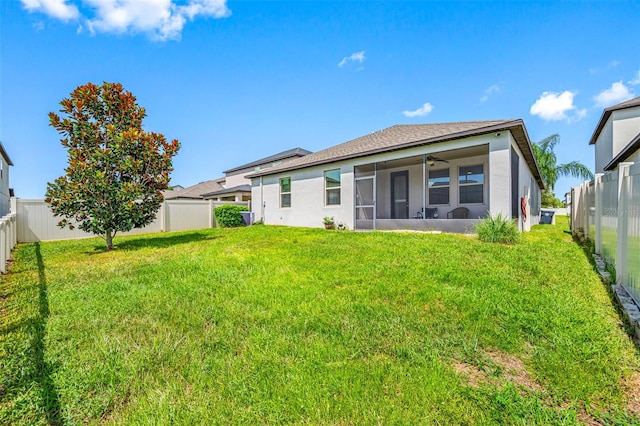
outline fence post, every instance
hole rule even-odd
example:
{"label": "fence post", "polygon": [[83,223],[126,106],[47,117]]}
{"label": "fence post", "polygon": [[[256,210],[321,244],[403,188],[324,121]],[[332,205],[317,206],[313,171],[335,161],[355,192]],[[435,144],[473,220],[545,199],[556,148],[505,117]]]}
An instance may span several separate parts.
{"label": "fence post", "polygon": [[8,244],[7,245],[6,220],[7,219],[3,218],[0,221],[0,272],[5,273],[6,271],[6,262],[8,257],[6,252]]}
{"label": "fence post", "polygon": [[211,198],[207,201],[209,202],[208,206],[209,210],[208,209],[209,215],[209,228],[213,228],[214,226],[214,202]]}
{"label": "fence post", "polygon": [[159,217],[160,215],[160,224],[161,232],[167,232],[166,219],[166,208],[167,200],[163,200],[163,201],[160,206]]}
{"label": "fence post", "polygon": [[17,212],[12,214],[13,218],[12,235],[12,248],[16,246],[17,244],[17,229],[18,225],[17,220]]}
{"label": "fence post", "polygon": [[602,227],[603,205],[603,185],[602,180],[603,174],[600,173],[595,175],[594,180],[594,208],[595,242],[595,249],[596,253],[602,254]]}

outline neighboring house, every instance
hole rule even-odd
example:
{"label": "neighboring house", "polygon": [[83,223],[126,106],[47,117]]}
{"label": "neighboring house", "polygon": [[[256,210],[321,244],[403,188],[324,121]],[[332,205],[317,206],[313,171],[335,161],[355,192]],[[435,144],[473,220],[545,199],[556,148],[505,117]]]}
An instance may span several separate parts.
{"label": "neighboring house", "polygon": [[10,212],[10,201],[13,190],[9,188],[9,166],[14,166],[4,147],[0,141],[0,217],[4,216]]}
{"label": "neighboring house", "polygon": [[301,148],[294,148],[224,171],[225,176],[220,178],[203,182],[180,190],[176,190],[179,185],[175,186],[173,191],[163,191],[165,199],[210,199],[216,201],[247,202],[251,200],[251,181],[245,177],[251,173],[271,167],[278,166],[311,153],[311,152]]}
{"label": "neighboring house", "polygon": [[252,208],[256,220],[262,220],[267,224],[313,227],[323,227],[323,217],[332,217],[353,229],[438,229],[454,232],[470,231],[479,218],[490,212],[517,218],[519,229],[526,230],[539,221],[540,194],[544,186],[531,147],[531,143],[522,119],[394,126],[250,175],[252,182]]}
{"label": "neighboring house", "polygon": [[225,178],[220,178],[218,179],[205,181],[189,187],[181,189],[176,189],[163,191],[164,199],[203,199],[203,194],[219,190],[224,188],[223,185]]}
{"label": "neighboring house", "polygon": [[640,162],[640,96],[605,109],[598,123],[589,143],[595,146],[595,165],[596,173],[615,170],[620,162]]}

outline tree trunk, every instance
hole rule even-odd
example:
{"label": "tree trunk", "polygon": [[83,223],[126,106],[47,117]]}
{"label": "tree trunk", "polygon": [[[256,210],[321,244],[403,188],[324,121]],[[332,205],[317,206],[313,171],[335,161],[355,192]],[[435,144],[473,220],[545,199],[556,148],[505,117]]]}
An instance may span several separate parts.
{"label": "tree trunk", "polygon": [[107,230],[105,236],[107,248],[108,251],[113,250],[113,241],[112,243],[113,238],[111,230]]}

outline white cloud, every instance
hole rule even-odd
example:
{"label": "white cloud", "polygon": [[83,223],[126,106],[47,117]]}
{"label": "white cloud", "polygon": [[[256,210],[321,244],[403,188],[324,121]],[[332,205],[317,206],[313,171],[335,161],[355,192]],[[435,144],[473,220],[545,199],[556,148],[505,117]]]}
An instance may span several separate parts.
{"label": "white cloud", "polygon": [[635,86],[636,85],[640,85],[640,71],[639,69],[636,75],[632,80],[628,81],[628,84]]}
{"label": "white cloud", "polygon": [[576,110],[576,112],[574,116],[569,119],[569,122],[575,122],[579,121],[584,118],[587,114],[587,109],[579,109],[581,110]]}
{"label": "white cloud", "polygon": [[620,64],[620,61],[616,60],[612,60],[614,61],[611,61],[605,66],[601,68],[590,68],[589,71],[592,75],[607,71],[616,67]]}
{"label": "white cloud", "polygon": [[428,102],[423,104],[423,106],[413,111],[403,111],[402,114],[403,114],[407,117],[426,116],[427,115],[433,110],[434,106]]}
{"label": "white cloud", "polygon": [[491,95],[499,93],[502,89],[500,85],[496,84],[492,85],[486,89],[485,88],[484,95],[479,99],[480,101],[481,102],[485,102],[488,100]]}
{"label": "white cloud", "polygon": [[611,88],[605,90],[600,93],[593,98],[596,102],[596,106],[602,107],[606,107],[625,101],[634,97],[634,93],[630,91],[628,87],[624,85],[623,81],[612,83]]}
{"label": "white cloud", "polygon": [[78,8],[73,4],[67,4],[69,0],[22,0],[24,7],[31,12],[40,11],[50,16],[63,21],[67,21],[78,18],[79,14]]}
{"label": "white cloud", "polygon": [[[21,0],[28,10],[41,12],[54,18],[64,20],[77,19],[83,21],[91,33],[99,32],[110,33],[143,32],[158,40],[179,39],[183,28],[188,20],[194,20],[197,16],[219,18],[230,16],[231,12],[226,5],[226,0],[190,0],[180,3],[175,0]],[[82,14],[74,2],[85,7]]]}
{"label": "white cloud", "polygon": [[347,63],[352,62],[356,62],[362,64],[366,58],[365,56],[365,52],[363,51],[358,51],[360,52],[356,52],[351,55],[347,57],[345,57],[338,63],[338,67],[343,68]]}
{"label": "white cloud", "polygon": [[577,109],[573,102],[576,93],[569,91],[565,91],[561,93],[549,92],[543,92],[542,94],[530,108],[530,114],[538,116],[546,121],[555,121],[566,120],[570,122],[578,121],[586,115],[586,110],[579,110],[571,117],[568,113]]}

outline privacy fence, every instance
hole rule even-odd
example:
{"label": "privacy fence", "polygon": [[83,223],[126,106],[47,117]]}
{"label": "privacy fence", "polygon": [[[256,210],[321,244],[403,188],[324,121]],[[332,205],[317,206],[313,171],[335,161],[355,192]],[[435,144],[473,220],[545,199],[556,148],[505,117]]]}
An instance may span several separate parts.
{"label": "privacy fence", "polygon": [[15,246],[17,242],[17,226],[16,215],[14,212],[0,218],[0,272],[5,274],[6,270],[7,261],[10,257],[11,251]]}
{"label": "privacy fence", "polygon": [[595,179],[572,188],[571,230],[575,233],[583,233],[595,246],[595,251],[606,259],[608,263],[615,266],[617,282],[623,284],[629,293],[635,298],[636,302],[640,302],[640,164],[627,164],[621,163],[617,171],[596,175]]}
{"label": "privacy fence", "polygon": [[[166,232],[192,230],[216,227],[214,212],[215,207],[225,204],[247,205],[247,203],[215,202],[208,200],[166,200],[162,204],[154,222],[143,228],[133,230],[119,235],[129,235],[159,232]],[[24,243],[32,242],[93,237],[94,235],[86,233],[77,228],[73,230],[57,227],[60,217],[54,217],[47,204],[42,200],[12,199],[12,212],[15,212],[17,242]]]}

